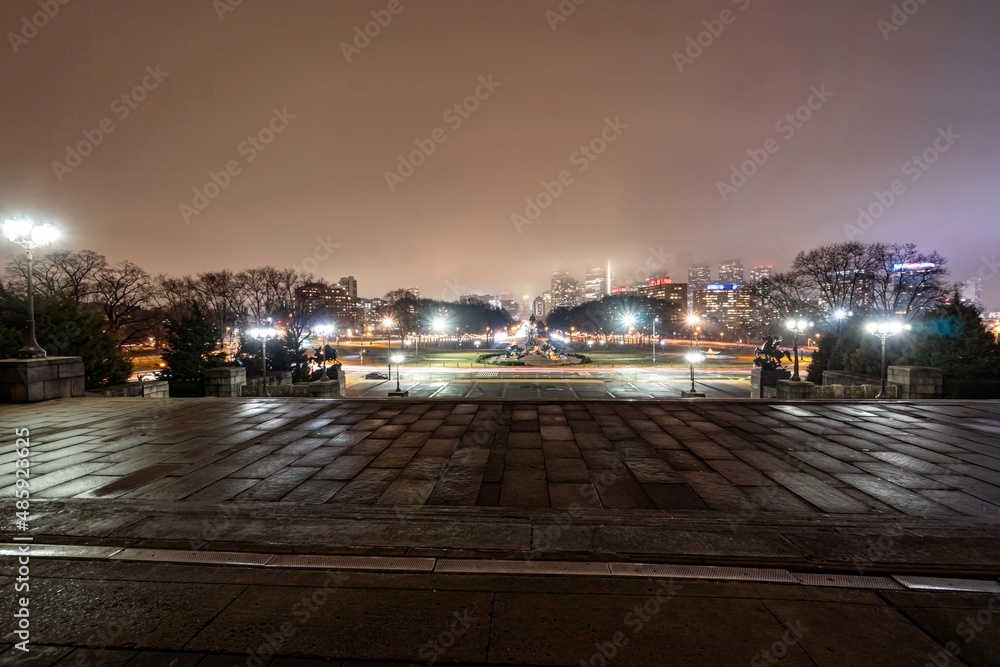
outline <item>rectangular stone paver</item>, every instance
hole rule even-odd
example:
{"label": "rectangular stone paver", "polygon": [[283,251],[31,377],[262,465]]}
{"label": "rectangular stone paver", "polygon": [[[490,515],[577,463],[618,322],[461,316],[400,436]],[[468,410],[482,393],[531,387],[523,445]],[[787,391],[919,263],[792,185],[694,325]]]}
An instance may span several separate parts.
{"label": "rectangular stone paver", "polygon": [[[313,401],[292,399],[125,401],[98,398],[6,407],[0,414],[0,427],[31,425],[38,444],[31,489],[40,498],[119,498],[172,502],[260,502],[565,508],[584,490],[591,505],[611,509],[758,513],[911,515],[945,519],[968,517],[995,520],[1000,503],[1000,434],[989,426],[1000,420],[1000,406],[990,402],[812,403],[799,405],[746,401],[667,401],[601,402],[582,399],[561,400],[562,389],[548,396],[534,385],[520,403],[449,399]],[[0,471],[0,498],[14,495],[13,471]],[[0,453],[0,466],[13,463],[12,452]],[[533,402],[542,395],[553,402]]]}

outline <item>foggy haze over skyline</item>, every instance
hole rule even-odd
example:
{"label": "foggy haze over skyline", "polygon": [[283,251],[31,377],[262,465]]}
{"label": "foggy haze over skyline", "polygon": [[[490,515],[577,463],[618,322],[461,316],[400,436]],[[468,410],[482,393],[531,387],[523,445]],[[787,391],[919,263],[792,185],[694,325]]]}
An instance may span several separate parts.
{"label": "foggy haze over skyline", "polygon": [[[787,269],[797,252],[844,240],[910,242],[948,257],[954,283],[981,275],[986,305],[1000,308],[998,201],[1000,138],[1000,56],[994,42],[1000,7],[985,0],[776,3],[759,0],[688,2],[515,1],[500,3],[410,1],[268,3],[191,0],[134,5],[104,1],[63,3],[40,27],[30,22],[40,3],[19,0],[0,7],[0,26],[7,37],[0,68],[10,95],[2,111],[6,148],[0,181],[0,212],[55,220],[65,235],[53,250],[93,250],[113,261],[131,260],[151,273],[183,274],[266,265],[308,268],[329,281],[353,274],[366,297],[413,285],[426,297],[456,299],[462,291],[540,295],[554,269],[567,268],[577,277],[610,261],[617,276],[634,275],[663,252],[663,269],[681,283],[690,265],[736,258]],[[885,212],[859,227],[859,208]],[[82,143],[92,144],[87,156],[68,154]]]}

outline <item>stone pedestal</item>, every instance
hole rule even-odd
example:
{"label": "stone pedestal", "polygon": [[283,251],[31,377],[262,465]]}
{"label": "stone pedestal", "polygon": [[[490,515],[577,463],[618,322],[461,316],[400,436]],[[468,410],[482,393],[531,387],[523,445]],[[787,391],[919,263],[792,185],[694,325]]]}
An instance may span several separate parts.
{"label": "stone pedestal", "polygon": [[682,390],[681,397],[684,398],[705,398],[705,393],[698,391]]}
{"label": "stone pedestal", "polygon": [[246,384],[246,369],[242,367],[225,367],[205,370],[205,397],[241,397],[242,387]]}
{"label": "stone pedestal", "polygon": [[8,359],[0,360],[0,403],[28,403],[60,398],[83,397],[85,392],[85,371],[82,357],[47,357],[38,359]]}
{"label": "stone pedestal", "polygon": [[911,367],[889,366],[888,371],[888,384],[898,387],[897,397],[903,399],[938,399],[943,397],[943,373],[939,368],[909,366]]}
{"label": "stone pedestal", "polygon": [[388,397],[408,397],[408,391],[406,390],[396,391],[395,390],[388,392]]}
{"label": "stone pedestal", "polygon": [[776,390],[776,398],[780,400],[803,400],[812,398],[815,384],[807,381],[796,381],[783,379],[777,381]]}
{"label": "stone pedestal", "polygon": [[779,380],[787,380],[791,377],[791,373],[787,369],[765,370],[756,366],[752,369],[751,382],[751,398],[768,398],[765,388],[775,389]]}

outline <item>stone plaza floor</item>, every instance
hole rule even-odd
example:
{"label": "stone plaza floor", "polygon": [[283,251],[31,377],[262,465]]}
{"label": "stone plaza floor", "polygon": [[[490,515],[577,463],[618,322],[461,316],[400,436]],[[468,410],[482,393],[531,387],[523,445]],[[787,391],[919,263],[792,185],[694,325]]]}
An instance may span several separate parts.
{"label": "stone plaza floor", "polygon": [[[1000,402],[779,402],[742,400],[348,399],[87,399],[0,407],[0,502],[8,503],[3,542],[28,533],[33,540],[34,664],[258,664],[291,665],[304,658],[331,658],[346,664],[777,664],[999,664],[1000,627]],[[31,518],[26,531],[14,524],[15,429],[30,428]],[[0,575],[1,606],[11,607],[16,563],[5,557]],[[312,594],[324,600],[309,614],[298,603]],[[0,663],[24,657],[7,647]],[[0,650],[17,640],[4,630]]]}

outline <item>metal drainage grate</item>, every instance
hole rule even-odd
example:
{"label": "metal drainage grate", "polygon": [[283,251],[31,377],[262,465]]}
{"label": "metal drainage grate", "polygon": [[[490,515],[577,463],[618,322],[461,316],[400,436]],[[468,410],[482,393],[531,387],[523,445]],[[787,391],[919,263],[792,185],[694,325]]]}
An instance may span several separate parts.
{"label": "metal drainage grate", "polygon": [[479,560],[478,560],[439,559],[434,573],[504,574],[565,575],[596,576],[609,576],[609,566],[605,563],[566,562],[546,561]]}
{"label": "metal drainage grate", "polygon": [[944,578],[926,577],[903,575],[893,575],[894,579],[910,590],[947,591],[955,591],[989,593],[1000,593],[1000,583],[990,580],[979,580]]}
{"label": "metal drainage grate", "polygon": [[127,548],[114,555],[111,559],[122,560],[177,563],[260,566],[266,565],[274,556],[269,554],[230,552],[194,551],[147,549]]}
{"label": "metal drainage grate", "polygon": [[777,569],[674,565],[632,564],[611,563],[610,568],[612,576],[639,577],[645,576],[690,579],[776,583],[799,583],[787,570]]}
{"label": "metal drainage grate", "polygon": [[431,572],[434,568],[435,560],[431,558],[383,557],[307,555],[277,555],[268,563],[266,567],[360,570]]}
{"label": "metal drainage grate", "polygon": [[[111,547],[76,545],[48,545],[25,542],[24,544],[30,547],[28,555],[32,557],[99,559],[108,559],[123,549],[119,547]],[[19,551],[17,544],[6,544],[0,547],[0,556],[11,556],[24,555],[24,552]]]}
{"label": "metal drainage grate", "polygon": [[897,590],[904,590],[904,587],[889,577],[846,575],[801,573],[793,575],[802,585],[815,586],[866,589]]}

